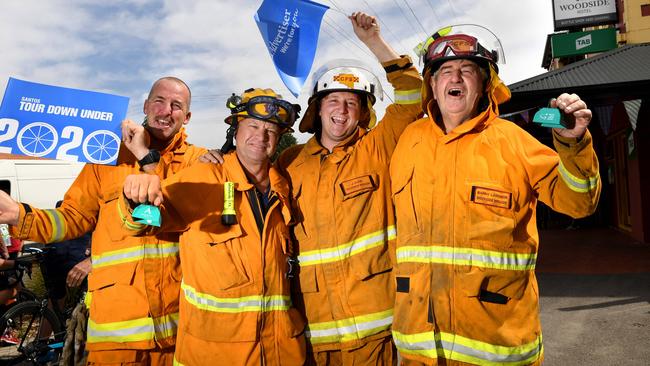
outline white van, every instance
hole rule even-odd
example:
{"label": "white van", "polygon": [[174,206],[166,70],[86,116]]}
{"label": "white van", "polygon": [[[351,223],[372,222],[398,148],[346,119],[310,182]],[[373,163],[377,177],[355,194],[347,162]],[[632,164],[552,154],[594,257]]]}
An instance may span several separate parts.
{"label": "white van", "polygon": [[55,160],[36,159],[14,155],[0,154],[0,189],[8,191],[13,199],[42,209],[53,208],[58,200],[62,200],[64,195],[83,167],[84,163]]}

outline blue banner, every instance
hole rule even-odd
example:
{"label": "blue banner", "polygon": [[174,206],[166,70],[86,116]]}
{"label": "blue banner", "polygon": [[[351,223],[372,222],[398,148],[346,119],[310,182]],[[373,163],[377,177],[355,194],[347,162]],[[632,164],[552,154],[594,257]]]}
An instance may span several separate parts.
{"label": "blue banner", "polygon": [[330,7],[308,0],[264,0],[254,17],[266,45],[279,75],[285,85],[296,98],[299,94],[301,89],[311,70],[317,46],[321,22],[325,12]]}
{"label": "blue banner", "polygon": [[112,165],[116,164],[121,138],[120,124],[126,115],[129,101],[128,97],[41,84],[10,78],[0,108],[0,152],[55,159]]}

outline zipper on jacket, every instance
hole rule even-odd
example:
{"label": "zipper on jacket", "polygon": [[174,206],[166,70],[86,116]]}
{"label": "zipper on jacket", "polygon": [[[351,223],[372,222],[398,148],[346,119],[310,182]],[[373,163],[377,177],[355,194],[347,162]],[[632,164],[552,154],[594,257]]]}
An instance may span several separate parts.
{"label": "zipper on jacket", "polygon": [[[456,272],[457,267],[456,260],[457,243],[455,235],[456,230],[455,223],[455,200],[452,198],[455,197],[457,180],[457,171],[456,167],[458,163],[458,151],[460,139],[457,139],[452,142],[454,144],[453,155],[453,177],[450,188],[451,192],[449,197],[452,197],[451,202],[451,233],[450,238],[452,246],[452,262],[450,280],[451,282],[450,291],[455,292]],[[456,335],[455,316],[453,309],[450,313],[450,325],[452,334]],[[455,308],[455,293],[449,295],[450,301],[450,310]]]}

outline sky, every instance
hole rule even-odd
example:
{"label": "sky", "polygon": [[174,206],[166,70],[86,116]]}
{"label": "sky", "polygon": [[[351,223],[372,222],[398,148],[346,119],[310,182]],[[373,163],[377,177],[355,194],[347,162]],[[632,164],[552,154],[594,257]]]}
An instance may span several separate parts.
{"label": "sky", "polygon": [[[305,111],[309,91],[308,80],[298,98],[294,98],[279,78],[253,18],[262,0],[116,0],[106,1],[86,0],[2,1],[0,16],[0,87],[3,92],[9,77],[40,83],[116,94],[131,98],[127,117],[139,122],[143,117],[142,106],[152,82],[161,77],[171,75],[186,81],[192,90],[192,118],[187,127],[190,143],[211,148],[219,148],[225,140],[226,124],[222,121],[229,114],[224,102],[233,92],[237,94],[250,87],[272,88],[293,103],[300,103]],[[441,27],[454,24],[471,23],[484,25],[498,36],[504,48],[506,63],[500,66],[500,76],[508,85],[546,72],[540,67],[547,35],[553,32],[552,1],[533,0],[317,0],[330,8],[324,17],[312,71],[333,58],[355,58],[373,67],[389,96],[392,91],[378,62],[355,36],[346,14],[361,10],[378,17],[383,36],[399,54],[407,54],[417,60],[412,48]],[[389,99],[376,103],[377,114],[381,118]],[[304,142],[311,136],[295,132],[298,142]]]}

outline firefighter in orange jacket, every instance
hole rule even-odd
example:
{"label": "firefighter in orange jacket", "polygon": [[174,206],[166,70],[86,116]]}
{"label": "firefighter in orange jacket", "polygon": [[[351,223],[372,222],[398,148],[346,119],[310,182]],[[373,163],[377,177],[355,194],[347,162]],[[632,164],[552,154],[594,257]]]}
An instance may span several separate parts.
{"label": "firefighter in orange jacket", "polygon": [[[118,207],[125,231],[133,235],[145,232],[183,231],[180,240],[180,252],[183,277],[180,305],[180,323],[174,363],[180,365],[275,365],[280,366],[303,365],[305,359],[304,320],[291,303],[289,278],[293,276],[292,246],[287,225],[290,220],[288,183],[270,163],[282,133],[290,130],[296,119],[299,106],[290,104],[270,89],[248,89],[239,100],[228,103],[233,114],[225,120],[231,125],[228,141],[222,150],[225,154],[223,164],[198,164],[178,173],[161,185],[159,177],[145,174],[128,176],[125,182],[124,196],[134,202],[151,202],[157,205],[161,203],[162,227],[156,228],[133,221],[128,202],[121,198]],[[224,186],[234,184],[234,191],[224,194]],[[233,133],[236,139],[236,151],[230,151]],[[225,206],[226,197],[231,197],[235,202]],[[225,207],[231,207],[235,211],[226,211]],[[230,214],[230,221],[223,219]]]}
{"label": "firefighter in orange jacket", "polygon": [[[180,270],[177,235],[161,235],[122,239],[119,235],[119,224],[105,209],[107,204],[121,196],[122,186],[125,177],[142,169],[158,176],[167,177],[187,166],[206,151],[187,143],[183,126],[190,121],[190,90],[184,82],[174,77],[166,77],[154,82],[143,109],[146,116],[146,128],[127,119],[122,125],[124,143],[120,146],[117,167],[87,164],[67,192],[59,209],[43,210],[15,202],[7,195],[0,196],[0,221],[12,224],[12,234],[20,238],[42,242],[59,242],[92,231],[92,271],[89,276],[88,293],[86,300],[90,310],[87,345],[89,352],[88,364],[171,365],[178,319],[178,300],[180,285]],[[148,147],[145,140],[151,140]]]}
{"label": "firefighter in orange jacket", "polygon": [[487,29],[477,26],[452,26],[441,29],[420,46],[425,61],[422,108],[429,115],[409,126],[400,139],[391,162],[390,170],[397,221],[396,305],[392,335],[405,365],[540,365],[543,358],[542,336],[538,312],[538,289],[534,271],[538,248],[535,210],[538,199],[558,211],[574,217],[583,217],[595,211],[601,187],[597,160],[587,126],[591,119],[591,112],[577,95],[562,94],[551,104],[575,122],[571,127],[553,129],[555,152],[509,121],[498,118],[498,105],[510,99],[510,92],[498,77],[497,63],[504,57],[497,38]]}
{"label": "firefighter in orange jacket", "polygon": [[393,318],[394,284],[391,273],[395,234],[395,218],[391,203],[388,164],[398,139],[405,127],[419,117],[421,78],[407,56],[398,56],[382,38],[375,18],[362,13],[354,13],[350,18],[355,32],[381,62],[395,91],[394,103],[388,107],[384,119],[375,127],[376,119],[373,107],[376,97],[382,94],[381,85],[376,77],[365,69],[347,61],[326,65],[314,74],[314,86],[307,110],[300,124],[300,131],[316,134],[305,144],[288,148],[280,157],[278,163],[291,185],[295,219],[293,233],[298,243],[300,270],[297,303],[307,316],[308,364],[329,365],[392,365],[396,357],[389,332]]}

